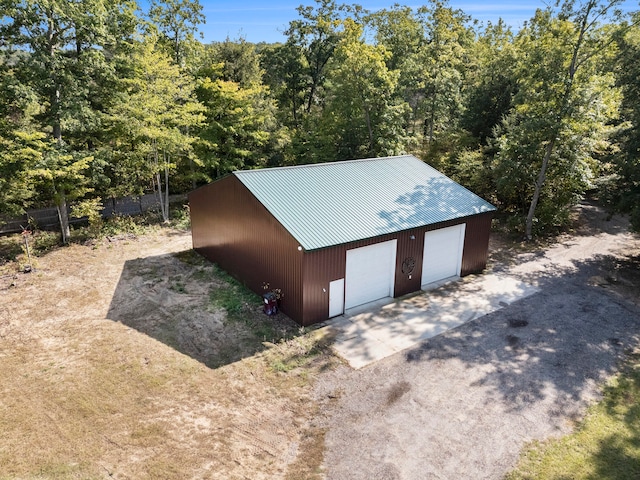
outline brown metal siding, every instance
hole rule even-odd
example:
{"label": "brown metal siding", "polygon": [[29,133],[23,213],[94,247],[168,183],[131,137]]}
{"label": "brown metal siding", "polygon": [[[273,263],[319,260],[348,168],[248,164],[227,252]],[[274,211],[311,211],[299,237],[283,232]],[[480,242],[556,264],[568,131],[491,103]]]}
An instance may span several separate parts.
{"label": "brown metal siding", "polygon": [[466,223],[465,237],[461,272],[461,276],[481,272],[486,268],[488,257],[488,249],[491,224],[493,216],[493,212],[486,213],[467,218]]}
{"label": "brown metal siding", "polygon": [[258,295],[265,292],[263,286],[268,285],[268,290],[280,288],[284,295],[280,303],[281,310],[295,320],[300,322],[303,316],[302,307],[302,252],[297,250],[298,244],[293,238],[234,176],[229,176],[189,193],[193,243],[194,249],[239,280]]}
{"label": "brown metal siding", "polygon": [[[346,266],[346,251],[352,249],[390,240],[397,239],[397,246],[394,297],[398,297],[421,290],[421,283],[424,236],[425,232],[463,223],[466,223],[461,275],[480,272],[486,267],[488,243],[492,214],[489,213],[397,233],[305,253],[304,257],[303,276],[304,286],[303,325],[310,325],[328,319],[329,291],[329,282],[345,277]],[[416,267],[410,275],[402,272],[402,264],[406,258],[414,258]]]}
{"label": "brown metal siding", "polygon": [[[479,273],[486,267],[488,252],[488,247],[491,223],[493,212],[488,212],[481,214],[428,226],[423,229],[426,234],[426,232],[464,223],[466,223],[461,270],[461,276],[465,276],[474,273]],[[424,232],[421,236],[421,245],[424,246]],[[419,258],[422,263],[422,251]]]}
{"label": "brown metal siding", "polygon": [[[346,265],[346,251],[390,240],[397,239],[396,266],[394,296],[401,296],[420,289],[420,277],[421,271],[422,247],[418,229],[396,233],[309,252],[305,252],[304,261],[304,294],[304,308],[303,325],[309,325],[323,321],[328,318],[329,293],[329,282],[345,277]],[[406,257],[413,257],[416,261],[416,266],[409,280],[409,275],[402,274],[402,263]],[[412,234],[416,239],[411,239]]]}

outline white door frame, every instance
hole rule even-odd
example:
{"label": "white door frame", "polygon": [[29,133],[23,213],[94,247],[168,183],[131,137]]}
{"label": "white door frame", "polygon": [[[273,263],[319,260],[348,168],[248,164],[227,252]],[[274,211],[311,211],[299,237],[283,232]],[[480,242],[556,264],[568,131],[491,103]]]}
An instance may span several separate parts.
{"label": "white door frame", "polygon": [[342,278],[337,280],[330,282],[329,287],[329,318],[330,318],[344,314],[344,309],[345,303],[344,298],[345,292],[344,287],[346,279]]}

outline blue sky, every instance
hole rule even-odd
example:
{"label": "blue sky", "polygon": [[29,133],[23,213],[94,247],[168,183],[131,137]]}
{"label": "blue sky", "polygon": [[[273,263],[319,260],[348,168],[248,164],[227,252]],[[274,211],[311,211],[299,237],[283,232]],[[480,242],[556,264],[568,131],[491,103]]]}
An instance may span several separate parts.
{"label": "blue sky", "polygon": [[[284,41],[284,33],[290,20],[297,18],[296,7],[302,4],[315,6],[314,0],[200,0],[206,19],[206,24],[201,26],[205,42],[221,41],[228,37],[234,40],[242,37],[251,42],[271,42]],[[463,10],[467,14],[480,21],[495,21],[500,17],[516,30],[527,20],[532,17],[536,9],[546,7],[542,0],[529,1],[523,0],[487,0],[483,1],[473,0],[449,0],[450,7]],[[353,2],[373,11],[389,7],[395,3],[416,7],[428,2],[392,0],[385,1],[377,0],[363,0]],[[623,3],[623,10],[630,11],[640,9],[637,1],[628,0]],[[338,3],[348,3],[339,0]]]}

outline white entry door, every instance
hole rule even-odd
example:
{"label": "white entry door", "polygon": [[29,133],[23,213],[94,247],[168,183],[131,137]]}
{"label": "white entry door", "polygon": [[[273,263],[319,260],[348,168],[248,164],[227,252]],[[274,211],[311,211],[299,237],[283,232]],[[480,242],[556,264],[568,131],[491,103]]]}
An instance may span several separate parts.
{"label": "white entry door", "polygon": [[448,278],[460,275],[464,242],[465,230],[465,224],[462,224],[431,231],[425,233],[421,285],[425,285]]}
{"label": "white entry door", "polygon": [[345,296],[345,309],[350,308],[382,298],[393,296],[393,292],[395,280],[395,268],[397,244],[397,239],[346,251]]}
{"label": "white entry door", "polygon": [[329,289],[329,318],[335,317],[344,313],[344,279],[341,279],[330,282]]}

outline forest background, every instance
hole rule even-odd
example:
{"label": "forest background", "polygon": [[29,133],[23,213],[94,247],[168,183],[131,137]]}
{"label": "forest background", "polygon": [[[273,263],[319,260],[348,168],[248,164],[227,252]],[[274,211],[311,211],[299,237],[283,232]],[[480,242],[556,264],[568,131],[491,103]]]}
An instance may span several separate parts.
{"label": "forest background", "polygon": [[622,14],[619,1],[563,1],[540,10],[516,32],[501,21],[481,24],[444,0],[429,0],[419,9],[397,4],[371,13],[358,5],[322,0],[298,7],[298,18],[289,23],[285,43],[249,43],[241,38],[204,44],[197,33],[205,20],[198,0],[152,0],[144,12],[134,0],[0,0],[0,216],[18,215],[33,207],[57,205],[63,242],[69,241],[68,204],[74,214],[95,216],[105,199],[157,191],[165,221],[169,216],[168,194],[185,192],[237,170],[344,160],[412,153],[498,206],[503,225],[526,238],[558,232],[569,223],[571,207],[587,194],[595,195],[613,211],[631,214],[633,228],[640,227],[640,13]]}

